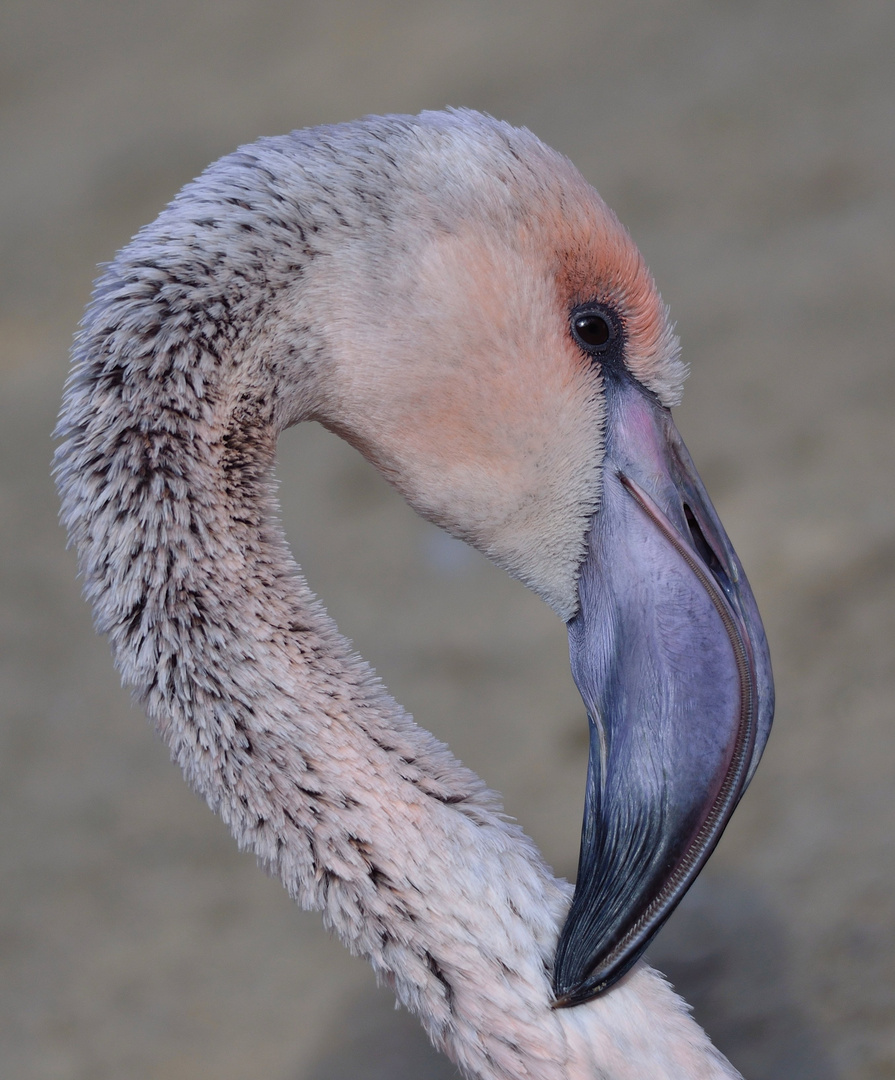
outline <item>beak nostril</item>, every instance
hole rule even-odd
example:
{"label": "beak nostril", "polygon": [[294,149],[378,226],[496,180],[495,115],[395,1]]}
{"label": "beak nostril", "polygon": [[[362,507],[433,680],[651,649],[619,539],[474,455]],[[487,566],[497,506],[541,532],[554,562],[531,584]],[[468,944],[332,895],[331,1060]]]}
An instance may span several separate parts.
{"label": "beak nostril", "polygon": [[686,521],[692,542],[694,548],[706,566],[717,580],[725,583],[729,581],[729,577],[717,555],[707,540],[691,507],[684,502],[683,507]]}

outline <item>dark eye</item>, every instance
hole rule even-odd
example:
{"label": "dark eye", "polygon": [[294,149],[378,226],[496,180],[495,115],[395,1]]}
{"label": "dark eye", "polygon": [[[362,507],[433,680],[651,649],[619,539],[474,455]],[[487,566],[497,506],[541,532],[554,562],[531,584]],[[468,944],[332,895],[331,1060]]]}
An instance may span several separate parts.
{"label": "dark eye", "polygon": [[590,352],[602,352],[611,340],[613,335],[612,327],[606,318],[595,312],[585,312],[574,316],[572,320],[572,332],[578,343],[586,350]]}

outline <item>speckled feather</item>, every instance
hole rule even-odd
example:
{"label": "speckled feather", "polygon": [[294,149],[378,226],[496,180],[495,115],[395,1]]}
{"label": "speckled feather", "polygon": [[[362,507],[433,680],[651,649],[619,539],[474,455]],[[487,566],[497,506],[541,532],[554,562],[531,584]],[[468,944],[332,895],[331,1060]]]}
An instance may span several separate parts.
{"label": "speckled feather", "polygon": [[262,140],[223,158],[187,187],[103,272],[79,334],[60,424],[56,467],[65,524],[79,555],[85,591],[120,668],[194,788],[300,904],[316,910],[352,951],[363,955],[467,1076],[490,1080],[642,1080],[736,1077],[661,977],[642,965],[608,995],[576,1009],[552,1011],[549,966],[571,895],[477,777],[398,707],[336,629],[301,577],[278,524],[271,478],[277,433],[292,423],[313,418],[338,431],[371,459],[420,512],[472,543],[540,593],[565,618],[576,610],[575,576],[589,519],[599,502],[603,408],[599,380],[565,333],[570,303],[610,297],[624,314],[631,371],[666,404],[678,399],[683,370],[660,298],[633,243],[568,161],[524,132],[468,111],[381,118]]}

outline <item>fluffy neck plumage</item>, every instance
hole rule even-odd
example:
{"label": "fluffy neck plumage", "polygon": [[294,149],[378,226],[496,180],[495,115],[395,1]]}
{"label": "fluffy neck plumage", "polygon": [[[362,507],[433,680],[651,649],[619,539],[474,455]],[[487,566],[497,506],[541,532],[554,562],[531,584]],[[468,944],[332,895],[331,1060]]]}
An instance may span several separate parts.
{"label": "fluffy neck plumage", "polygon": [[271,482],[276,435],[284,425],[321,409],[319,373],[328,349],[321,329],[295,316],[315,299],[315,268],[360,227],[369,208],[362,200],[337,208],[325,183],[315,189],[279,145],[234,155],[225,186],[211,175],[190,188],[122,253],[102,277],[75,348],[77,365],[66,395],[57,465],[64,520],[77,549],[98,629],[109,636],[123,679],[134,688],[191,784],[300,904],[322,910],[327,923],[354,952],[362,953],[468,1076],[483,1078],[685,1078],[734,1076],[661,979],[642,967],[605,998],[577,1010],[551,1011],[548,968],[570,889],[554,880],[525,836],[505,820],[481,781],[399,709],[341,637],[298,573],[276,521]]}

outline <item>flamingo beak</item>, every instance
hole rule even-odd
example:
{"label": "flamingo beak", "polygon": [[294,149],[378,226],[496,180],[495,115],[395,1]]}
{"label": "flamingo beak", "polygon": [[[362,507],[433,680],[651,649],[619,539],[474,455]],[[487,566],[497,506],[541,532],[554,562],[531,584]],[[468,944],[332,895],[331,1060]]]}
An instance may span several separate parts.
{"label": "flamingo beak", "polygon": [[579,611],[568,624],[572,672],[588,712],[591,748],[576,893],[557,947],[554,971],[555,1008],[581,1004],[608,989],[637,961],[705,864],[754,771],[769,734],[775,697],[764,629],[746,576],[668,412],[627,376],[607,371],[604,375],[608,410],[602,500],[591,526],[579,578]]}

